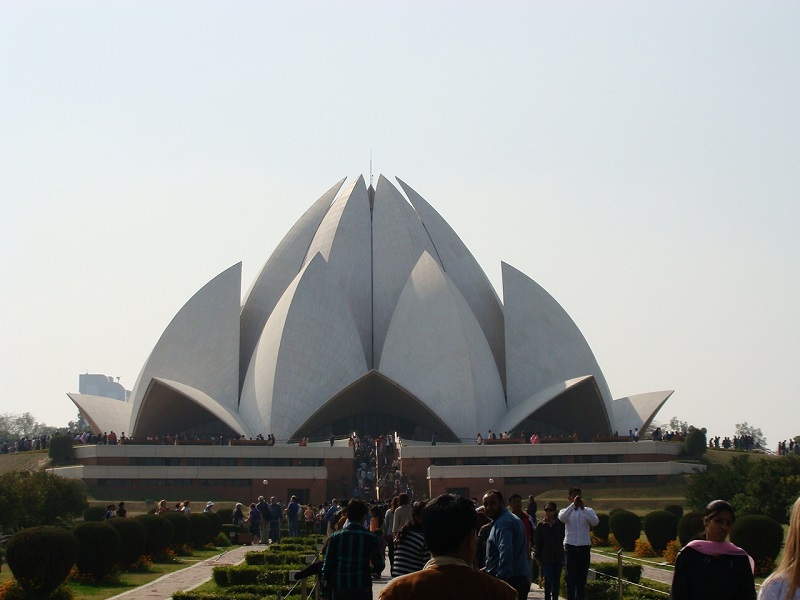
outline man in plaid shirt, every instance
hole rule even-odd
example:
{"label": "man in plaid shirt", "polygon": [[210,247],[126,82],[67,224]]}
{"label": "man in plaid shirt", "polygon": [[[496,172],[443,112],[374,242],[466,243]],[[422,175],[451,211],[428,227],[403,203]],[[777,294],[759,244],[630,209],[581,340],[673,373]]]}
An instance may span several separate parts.
{"label": "man in plaid shirt", "polygon": [[321,578],[326,589],[331,595],[331,600],[372,600],[372,572],[381,573],[385,566],[384,559],[377,536],[364,527],[363,523],[367,514],[366,504],[359,500],[351,500],[345,510],[349,523],[341,530],[332,534],[328,541],[321,571]]}

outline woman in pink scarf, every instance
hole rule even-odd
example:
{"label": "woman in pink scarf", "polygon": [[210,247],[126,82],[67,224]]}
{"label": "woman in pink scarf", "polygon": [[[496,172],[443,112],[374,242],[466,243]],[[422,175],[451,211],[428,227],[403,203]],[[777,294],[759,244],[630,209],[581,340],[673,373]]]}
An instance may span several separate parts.
{"label": "woman in pink scarf", "polygon": [[704,512],[705,539],[691,541],[679,552],[676,561],[671,593],[671,600],[756,600],[756,595],[753,574],[753,560],[744,550],[726,540],[729,530],[735,519],[733,508],[725,500],[715,500],[707,505]]}

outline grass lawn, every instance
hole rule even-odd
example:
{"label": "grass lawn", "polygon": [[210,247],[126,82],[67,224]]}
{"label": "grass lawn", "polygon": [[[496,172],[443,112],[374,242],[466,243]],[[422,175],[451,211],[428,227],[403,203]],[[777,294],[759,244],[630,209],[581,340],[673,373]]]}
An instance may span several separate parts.
{"label": "grass lawn", "polygon": [[[180,557],[181,564],[154,564],[151,572],[145,573],[125,573],[120,576],[120,582],[115,584],[88,585],[75,582],[67,583],[74,594],[74,600],[104,600],[155,580],[166,574],[186,568],[221,553],[224,549],[214,550],[196,550],[194,557]],[[0,576],[0,584],[13,578],[9,568],[5,564]]]}

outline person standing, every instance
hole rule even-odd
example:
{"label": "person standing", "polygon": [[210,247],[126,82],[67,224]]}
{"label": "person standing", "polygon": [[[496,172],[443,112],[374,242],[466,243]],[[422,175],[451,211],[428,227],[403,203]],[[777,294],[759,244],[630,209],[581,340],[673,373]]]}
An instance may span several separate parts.
{"label": "person standing", "polygon": [[398,505],[398,499],[395,495],[391,500],[384,516],[384,537],[387,549],[391,570],[394,560],[394,530],[393,526],[394,516],[394,512]]}
{"label": "person standing", "polygon": [[363,526],[367,513],[367,505],[359,500],[351,500],[345,509],[349,523],[342,530],[334,532],[328,540],[321,569],[321,577],[323,588],[330,592],[331,600],[372,600],[372,573],[381,573],[385,566],[383,557],[377,537]]}
{"label": "person standing", "polygon": [[269,507],[271,512],[269,533],[269,537],[273,544],[280,541],[280,528],[282,512],[281,504],[276,501],[275,497],[271,497]]}
{"label": "person standing", "polygon": [[598,524],[599,520],[594,510],[585,506],[582,497],[582,489],[573,486],[568,492],[569,505],[558,513],[558,518],[565,526],[564,549],[565,547],[567,600],[584,600],[586,583],[589,568],[591,548],[590,528]]}
{"label": "person standing", "polygon": [[292,495],[286,510],[288,525],[288,535],[291,537],[296,537],[300,536],[299,520],[301,511],[301,507],[295,495]]}
{"label": "person standing", "polygon": [[734,511],[730,504],[723,500],[715,500],[707,505],[704,511],[705,540],[692,540],[677,554],[671,592],[670,600],[755,600],[756,594],[753,574],[754,560],[742,549],[725,539],[735,519]]}
{"label": "person standing", "polygon": [[534,554],[536,561],[540,566],[544,580],[545,600],[558,600],[560,591],[560,583],[561,573],[565,560],[564,546],[565,530],[565,525],[555,517],[557,508],[555,502],[547,502],[544,507],[544,519],[538,523],[534,532]]}
{"label": "person standing", "polygon": [[517,592],[519,600],[525,600],[530,590],[530,573],[528,544],[524,527],[521,521],[505,507],[502,493],[497,490],[490,490],[482,497],[486,516],[492,520],[492,524],[486,546],[486,560],[484,570],[489,574],[501,579],[513,587]]}
{"label": "person standing", "polygon": [[388,584],[380,593],[380,600],[410,600],[435,598],[439,600],[513,600],[517,598],[517,592],[506,583],[487,574],[472,568],[476,547],[477,515],[471,500],[446,494],[433,499],[422,512],[422,525],[424,536],[429,545],[432,557],[420,571],[398,577]]}
{"label": "person standing", "polygon": [[412,508],[408,494],[404,493],[398,494],[398,506],[394,511],[393,524],[392,529],[396,536],[397,532],[399,532],[405,524],[411,521],[412,517]]}
{"label": "person standing", "polygon": [[426,505],[426,502],[416,502],[412,509],[412,520],[404,525],[401,530],[396,533],[394,559],[391,570],[392,577],[394,577],[422,570],[427,562],[431,557],[424,535],[422,525],[422,512]]}
{"label": "person standing", "polygon": [[264,496],[259,496],[257,505],[256,506],[260,514],[259,529],[260,543],[265,545],[269,543],[272,514],[271,509]]}

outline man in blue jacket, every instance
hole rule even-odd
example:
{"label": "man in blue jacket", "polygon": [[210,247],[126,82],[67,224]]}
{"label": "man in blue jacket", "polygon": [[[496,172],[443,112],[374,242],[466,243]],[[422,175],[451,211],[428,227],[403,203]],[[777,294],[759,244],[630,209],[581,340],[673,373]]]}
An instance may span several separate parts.
{"label": "man in blue jacket", "polygon": [[524,526],[520,519],[508,510],[505,506],[502,493],[497,490],[490,490],[483,496],[483,504],[486,516],[493,521],[487,542],[485,572],[503,580],[516,590],[519,600],[525,600],[530,590],[531,581],[530,575],[528,543]]}

